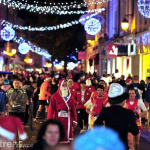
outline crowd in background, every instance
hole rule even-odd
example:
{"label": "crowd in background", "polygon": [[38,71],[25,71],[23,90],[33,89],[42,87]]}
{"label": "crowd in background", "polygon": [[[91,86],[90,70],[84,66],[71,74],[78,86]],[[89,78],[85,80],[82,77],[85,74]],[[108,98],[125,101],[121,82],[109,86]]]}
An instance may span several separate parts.
{"label": "crowd in background", "polygon": [[[45,137],[45,135],[47,127],[50,123],[49,130],[59,130],[63,132],[54,140],[55,145],[64,135],[64,127],[56,121],[52,120],[44,122],[48,119],[53,119],[48,111],[51,111],[52,107],[51,97],[53,101],[55,93],[59,90],[61,92],[63,99],[68,98],[69,93],[63,93],[62,88],[59,84],[61,80],[62,81],[66,82],[70,92],[73,96],[75,108],[73,108],[77,113],[75,121],[77,121],[80,128],[80,133],[84,133],[88,129],[93,127],[95,120],[93,121],[88,118],[91,115],[97,118],[102,108],[110,106],[108,99],[109,99],[108,92],[111,84],[116,83],[120,84],[123,88],[124,92],[128,92],[134,89],[135,93],[135,98],[139,99],[143,102],[142,107],[145,113],[149,107],[150,101],[150,76],[140,81],[137,75],[132,76],[129,74],[125,80],[125,76],[120,74],[117,68],[113,75],[107,74],[103,75],[102,77],[98,77],[96,73],[92,74],[88,74],[82,71],[81,72],[75,71],[61,72],[42,73],[40,74],[36,72],[24,73],[20,74],[20,73],[13,74],[9,80],[8,75],[4,75],[0,74],[0,116],[7,116],[12,115],[20,118],[25,125],[29,125],[29,108],[33,106],[33,118],[36,123],[41,123],[46,122],[42,126],[38,136],[38,142],[35,144],[34,149],[40,149],[38,143],[42,144],[41,139],[45,138],[44,142],[50,145],[52,144],[51,141],[46,140],[50,137]],[[95,108],[94,115],[88,108],[90,104],[88,103],[93,103],[93,99],[97,96],[104,101],[101,103],[102,107],[95,113],[97,111]],[[146,113],[141,116],[143,123],[148,124],[149,122],[148,117]],[[44,106],[45,113],[45,118],[41,119],[41,113]],[[89,120],[93,122],[93,123],[89,123]],[[146,109],[143,105],[145,103]],[[74,126],[70,126],[73,128]],[[59,137],[61,134],[61,138]]]}

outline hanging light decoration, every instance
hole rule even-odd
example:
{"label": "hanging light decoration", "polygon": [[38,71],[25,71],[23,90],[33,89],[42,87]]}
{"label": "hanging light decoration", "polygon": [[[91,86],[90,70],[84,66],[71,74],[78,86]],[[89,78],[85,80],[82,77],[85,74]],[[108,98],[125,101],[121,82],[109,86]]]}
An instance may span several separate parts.
{"label": "hanging light decoration", "polygon": [[8,8],[11,7],[14,9],[25,10],[36,13],[37,11],[40,14],[50,14],[48,13],[55,14],[59,14],[57,15],[66,14],[81,14],[81,11],[68,11],[66,10],[75,9],[81,9],[82,7],[86,7],[91,6],[97,4],[97,5],[102,3],[110,1],[111,0],[107,0],[95,1],[91,1],[87,3],[88,2],[80,3],[75,2],[77,1],[72,2],[58,3],[52,3],[44,2],[34,1],[32,5],[31,2],[29,5],[28,0],[20,2],[22,1],[18,0],[20,1],[10,0],[0,0],[0,3],[8,7]]}
{"label": "hanging light decoration", "polygon": [[85,17],[78,20],[73,20],[75,21],[68,22],[64,24],[61,24],[53,26],[39,27],[23,26],[18,25],[14,25],[11,23],[5,20],[1,21],[1,25],[6,26],[10,26],[16,29],[22,30],[37,31],[49,31],[61,29],[65,28],[81,23],[83,21],[89,20],[91,18],[98,15],[100,12],[105,11],[105,8],[101,8],[99,11],[93,14],[89,14],[91,15]]}
{"label": "hanging light decoration", "polygon": [[137,4],[138,8],[138,9],[141,14],[142,15],[147,18],[150,18],[150,0],[138,0]]}
{"label": "hanging light decoration", "polygon": [[92,35],[96,35],[101,29],[101,25],[98,19],[92,18],[88,20],[87,20],[84,26],[85,29],[88,34]]}
{"label": "hanging light decoration", "polygon": [[15,31],[12,27],[8,26],[4,27],[1,31],[1,38],[6,41],[9,41],[13,39],[15,35]]}
{"label": "hanging light decoration", "polygon": [[129,23],[127,19],[125,17],[121,23],[121,26],[122,30],[125,30],[123,31],[128,30],[129,27]]}
{"label": "hanging light decoration", "polygon": [[25,40],[23,37],[19,37],[15,36],[13,40],[14,41],[19,44],[22,43],[27,43],[31,49],[29,49],[33,52],[43,56],[48,59],[51,60],[51,56],[48,52],[47,50],[46,52],[46,50],[39,47],[33,44],[29,41]]}
{"label": "hanging light decoration", "polygon": [[19,44],[18,49],[21,54],[27,54],[31,48],[28,44],[29,43],[22,42],[24,43]]}

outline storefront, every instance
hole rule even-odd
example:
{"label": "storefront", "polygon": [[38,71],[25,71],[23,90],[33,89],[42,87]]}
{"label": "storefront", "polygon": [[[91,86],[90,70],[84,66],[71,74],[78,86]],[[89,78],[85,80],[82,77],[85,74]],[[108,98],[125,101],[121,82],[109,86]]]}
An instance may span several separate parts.
{"label": "storefront", "polygon": [[134,71],[133,70],[134,67],[132,67],[133,62],[133,58],[136,54],[136,48],[135,43],[133,44],[134,43],[122,44],[118,43],[116,44],[110,43],[108,47],[107,58],[107,74],[114,74],[116,69],[118,69],[120,74],[125,75],[125,78]]}
{"label": "storefront", "polygon": [[139,72],[140,80],[145,80],[147,76],[150,76],[150,32],[147,32],[142,34],[136,38],[137,46],[139,58]]}

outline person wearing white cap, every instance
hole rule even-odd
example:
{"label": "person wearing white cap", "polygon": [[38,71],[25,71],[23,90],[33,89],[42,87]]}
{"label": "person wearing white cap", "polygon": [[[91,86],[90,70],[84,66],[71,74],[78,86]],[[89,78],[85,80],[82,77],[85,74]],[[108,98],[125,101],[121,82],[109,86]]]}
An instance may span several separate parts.
{"label": "person wearing white cap", "polygon": [[116,83],[112,83],[110,86],[108,94],[109,100],[110,105],[111,103],[111,107],[106,107],[102,109],[100,114],[96,121],[95,121],[94,125],[97,126],[105,125],[107,127],[111,128],[117,132],[119,132],[118,133],[126,148],[126,150],[128,150],[129,149],[128,144],[128,132],[130,132],[134,135],[138,135],[139,131],[134,114],[132,111],[124,108],[123,107],[128,96],[128,94],[123,92],[124,90],[122,86],[120,84]]}

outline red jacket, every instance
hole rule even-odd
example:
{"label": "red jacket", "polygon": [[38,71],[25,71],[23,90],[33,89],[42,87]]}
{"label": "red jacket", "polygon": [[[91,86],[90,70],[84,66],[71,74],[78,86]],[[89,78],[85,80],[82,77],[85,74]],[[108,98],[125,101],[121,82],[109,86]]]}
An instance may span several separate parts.
{"label": "red jacket", "polygon": [[[66,132],[64,139],[61,139],[61,142],[66,143],[67,143],[71,140],[73,140],[73,121],[77,122],[77,118],[75,106],[74,101],[73,95],[72,97],[71,93],[68,97],[68,100],[66,100],[61,96],[60,91],[61,88],[64,81],[65,80],[61,80],[59,83],[58,91],[55,93],[53,95],[50,101],[49,109],[48,110],[47,119],[54,119],[58,120],[63,124],[65,129],[65,134]],[[62,111],[66,111],[67,115],[68,116],[63,116],[61,112]]]}
{"label": "red jacket", "polygon": [[76,88],[72,87],[71,89],[69,86],[69,89],[74,98],[76,99],[77,96],[77,92]]}
{"label": "red jacket", "polygon": [[79,91],[77,91],[77,97],[76,101],[77,107],[75,108],[80,109],[85,109],[85,108],[84,104],[90,99],[91,93],[90,91],[86,90],[84,96],[84,101],[82,104],[81,98],[82,94],[81,96],[81,90]]}
{"label": "red jacket", "polygon": [[49,98],[50,96],[51,98],[51,92],[50,94],[51,88],[50,87],[50,83],[46,81],[44,81],[41,86],[40,91],[39,100],[48,100]]}
{"label": "red jacket", "polygon": [[86,86],[86,89],[91,92],[94,92],[95,91],[95,87],[91,85],[92,86]]}

